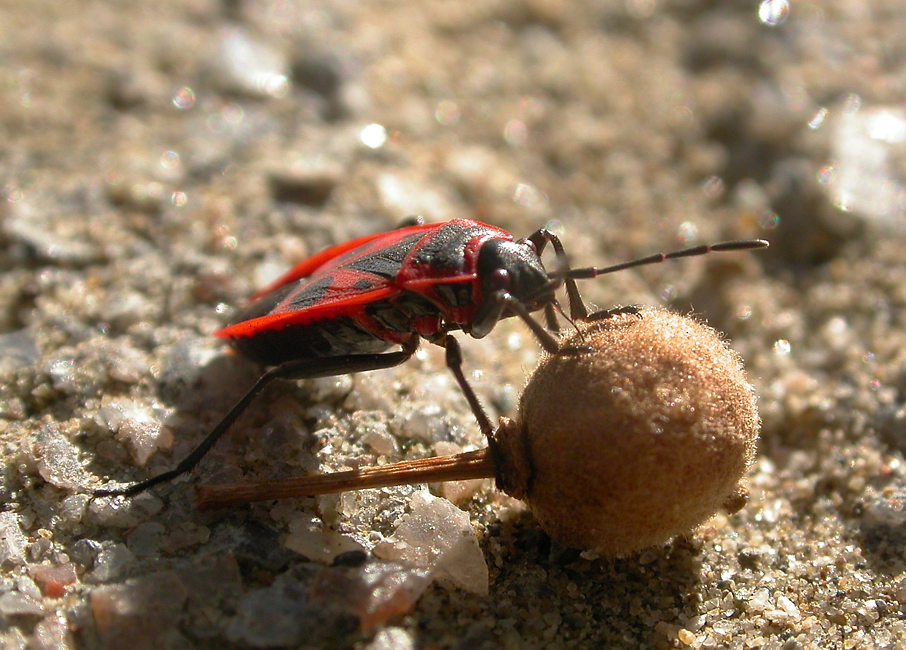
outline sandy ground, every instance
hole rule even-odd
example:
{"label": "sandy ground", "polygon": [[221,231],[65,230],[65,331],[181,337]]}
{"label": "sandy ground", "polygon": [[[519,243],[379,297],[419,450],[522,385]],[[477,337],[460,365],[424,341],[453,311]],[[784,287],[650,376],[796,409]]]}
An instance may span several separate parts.
{"label": "sandy ground", "polygon": [[[483,0],[467,3],[164,0],[152,3],[5,3],[0,6],[0,431],[4,460],[0,497],[0,637],[7,648],[331,647],[903,647],[906,636],[906,316],[906,7],[901,0],[794,2],[787,16],[783,2]],[[773,244],[767,253],[714,256],[632,271],[585,284],[586,295],[599,305],[652,304],[694,313],[725,333],[743,357],[760,398],[763,431],[747,506],[665,546],[615,561],[553,545],[522,505],[484,484],[433,488],[466,512],[407,487],[198,513],[191,485],[352,468],[482,446],[481,437],[436,348],[389,372],[272,386],[190,478],[130,500],[88,499],[91,487],[155,475],[187,453],[260,372],[211,337],[238,303],[300,259],[327,245],[389,228],[416,212],[435,222],[458,216],[484,219],[524,236],[544,224],[558,231],[579,263],[613,263],[652,252],[720,239],[764,237]],[[520,323],[505,322],[483,341],[463,341],[470,376],[493,414],[510,415],[537,354],[537,343]]]}

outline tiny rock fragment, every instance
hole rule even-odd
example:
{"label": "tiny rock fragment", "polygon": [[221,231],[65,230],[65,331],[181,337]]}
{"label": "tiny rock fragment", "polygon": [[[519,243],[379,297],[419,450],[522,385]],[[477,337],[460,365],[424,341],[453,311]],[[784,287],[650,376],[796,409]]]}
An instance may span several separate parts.
{"label": "tiny rock fragment", "polygon": [[226,522],[220,524],[213,528],[207,547],[208,551],[219,554],[231,554],[241,565],[271,572],[277,572],[283,569],[294,560],[298,559],[298,555],[280,545],[280,536],[275,530],[254,521],[245,521],[242,525]]}
{"label": "tiny rock fragment", "polygon": [[149,492],[145,492],[127,500],[119,498],[98,498],[89,502],[88,511],[98,524],[106,527],[127,528],[132,528],[147,520],[162,509],[164,504],[158,497]]}
{"label": "tiny rock fragment", "polygon": [[0,371],[7,371],[35,364],[40,358],[40,353],[33,338],[28,331],[23,329],[18,331],[0,334]]}
{"label": "tiny rock fragment", "polygon": [[372,641],[366,648],[366,650],[414,650],[416,647],[416,642],[411,632],[403,628],[395,627],[390,627],[383,629],[377,633]]}
{"label": "tiny rock fragment", "polygon": [[62,613],[47,615],[37,623],[29,645],[29,650],[68,650],[75,647],[66,618]]}
{"label": "tiny rock fragment", "polygon": [[97,582],[107,582],[115,579],[125,573],[126,569],[135,562],[135,557],[125,544],[112,544],[103,548],[98,552],[94,562],[94,568],[91,574],[91,579]]}
{"label": "tiny rock fragment", "polygon": [[105,399],[99,413],[100,423],[106,426],[115,433],[118,439],[128,442],[133,458],[137,465],[144,466],[150,457],[158,448],[168,445],[171,441],[171,436],[161,422],[161,414],[144,404],[125,398]]}
{"label": "tiny rock fragment", "polygon": [[83,494],[74,494],[64,498],[61,503],[60,513],[62,527],[72,528],[80,523],[86,511],[90,496]]}
{"label": "tiny rock fragment", "polygon": [[[247,591],[236,606],[236,614],[229,623],[226,630],[227,638],[233,642],[260,647],[281,647],[298,645],[305,639],[311,642],[313,636],[319,634],[318,625],[325,625],[325,617],[321,616],[318,624],[315,623],[303,586],[295,575],[288,572],[277,577],[269,587]],[[311,625],[311,629],[306,639],[306,625]]]}
{"label": "tiny rock fragment", "polygon": [[902,175],[903,145],[906,140],[906,111],[895,105],[885,106],[865,106],[858,110],[841,111],[832,140],[833,158],[837,161],[825,187],[833,204],[845,212],[889,228],[901,226],[902,208],[902,194],[906,180]]}
{"label": "tiny rock fragment", "polygon": [[83,538],[75,542],[69,549],[69,554],[72,560],[82,569],[91,569],[94,565],[97,558],[102,549],[102,545],[99,541]]}
{"label": "tiny rock fragment", "polygon": [[413,176],[386,172],[377,177],[377,190],[382,204],[388,213],[404,215],[413,215],[417,214],[432,215],[450,214],[456,211],[451,208],[452,202],[439,187]]}
{"label": "tiny rock fragment", "polygon": [[336,567],[325,571],[315,580],[310,592],[312,604],[320,611],[328,611],[339,617],[350,614],[357,618],[363,631],[373,630],[392,618],[405,614],[411,610],[433,579],[427,569],[413,568],[394,562],[369,562],[359,567]]}
{"label": "tiny rock fragment", "polygon": [[285,95],[289,89],[289,64],[286,56],[278,50],[240,29],[232,28],[223,31],[214,63],[215,77],[225,90],[261,97],[277,97]]}
{"label": "tiny rock fragment", "polygon": [[399,446],[395,437],[384,428],[380,429],[376,428],[369,431],[362,436],[362,442],[378,455],[393,457],[399,453]]}
{"label": "tiny rock fragment", "polygon": [[[147,355],[126,343],[120,342],[108,346],[105,350],[108,372],[111,378],[122,383],[131,384],[138,383],[148,372],[149,361]],[[131,294],[117,302],[118,309],[107,316],[112,323],[124,328],[150,315],[150,304],[144,297],[137,294]]]}
{"label": "tiny rock fragment", "polygon": [[174,622],[179,617],[187,597],[185,588],[174,572],[161,572],[116,585],[103,586],[91,591],[90,605],[98,633],[104,648],[163,648],[176,646],[181,639]]}
{"label": "tiny rock fragment", "polygon": [[161,541],[161,550],[168,554],[171,554],[183,549],[206,543],[210,537],[210,529],[205,526],[196,524],[189,522],[184,522],[174,526]]}
{"label": "tiny rock fragment", "polygon": [[215,348],[206,341],[194,338],[176,343],[169,349],[164,358],[159,379],[162,385],[170,390],[181,392],[194,383],[200,372],[200,369],[208,365],[218,354]]}
{"label": "tiny rock fragment", "polygon": [[81,468],[78,451],[57,427],[49,424],[38,435],[34,450],[35,455],[38,459],[38,473],[48,483],[56,487],[66,489],[73,489],[78,487],[81,473]]}
{"label": "tiny rock fragment", "polygon": [[429,403],[405,410],[401,413],[397,413],[394,422],[400,436],[413,440],[417,440],[429,443],[442,439],[447,433],[449,427],[444,421],[444,411],[437,403]]}
{"label": "tiny rock fragment", "polygon": [[25,552],[28,542],[19,525],[19,516],[13,512],[0,512],[0,566],[21,565],[25,563]]}
{"label": "tiny rock fragment", "polygon": [[64,595],[67,587],[77,582],[77,577],[74,566],[68,562],[64,564],[46,565],[34,565],[29,567],[29,574],[39,586],[43,595],[50,598],[59,598]]}
{"label": "tiny rock fragment", "polygon": [[44,610],[40,602],[32,596],[18,591],[11,591],[0,596],[0,615],[5,617],[18,616],[43,616]]}
{"label": "tiny rock fragment", "polygon": [[860,526],[863,535],[873,543],[885,541],[893,545],[902,545],[906,538],[906,489],[892,490],[889,494],[870,494],[863,509]]}
{"label": "tiny rock fragment", "polygon": [[682,628],[678,631],[677,636],[678,640],[684,645],[692,645],[695,641],[695,635],[690,631],[684,628]]}
{"label": "tiny rock fragment", "polygon": [[36,625],[29,646],[29,650],[67,650],[75,647],[69,626],[64,615],[58,613],[47,616]]}
{"label": "tiny rock fragment", "polygon": [[488,569],[482,552],[472,529],[468,514],[444,499],[436,497],[425,491],[415,493],[410,501],[410,512],[403,516],[394,534],[375,547],[374,555],[383,559],[399,561],[429,570],[434,578],[442,584],[452,585],[472,593],[488,595]]}
{"label": "tiny rock fragment", "polygon": [[284,543],[287,548],[300,554],[313,561],[329,564],[339,555],[353,551],[361,551],[365,550],[360,544],[350,537],[325,528],[318,519],[306,514],[303,514],[290,522],[290,532]]}
{"label": "tiny rock fragment", "polygon": [[81,265],[97,261],[103,257],[101,251],[86,224],[90,222],[81,215],[52,213],[46,206],[22,201],[14,204],[8,215],[0,225],[4,234],[9,240],[26,245],[34,255],[47,262]]}
{"label": "tiny rock fragment", "polygon": [[139,557],[149,557],[158,555],[162,538],[166,531],[166,527],[158,521],[149,521],[140,524],[128,533],[127,542],[128,547],[133,554]]}
{"label": "tiny rock fragment", "polygon": [[131,208],[150,214],[157,214],[163,206],[166,198],[166,187],[158,181],[146,179],[142,177],[135,177],[116,175],[109,179],[106,186],[107,196],[114,205]]}
{"label": "tiny rock fragment", "polygon": [[294,79],[305,87],[325,96],[336,95],[344,79],[345,71],[341,52],[313,48],[309,47],[297,54],[294,60],[292,70]]}
{"label": "tiny rock fragment", "polygon": [[318,160],[307,160],[303,159],[292,164],[287,168],[272,171],[268,178],[271,194],[276,201],[316,206],[323,205],[330,197],[334,189],[340,181],[342,176],[342,167],[337,164]]}
{"label": "tiny rock fragment", "polygon": [[[446,481],[441,483],[436,486],[432,486],[432,490],[439,493],[442,497],[455,504],[465,503],[475,495],[482,487],[486,483],[485,479],[470,479],[472,480],[450,481]],[[455,443],[442,441],[435,444],[434,448],[435,454],[439,456],[459,454],[467,450]]]}
{"label": "tiny rock fragment", "polygon": [[241,592],[243,581],[238,562],[234,556],[228,553],[222,553],[212,558],[200,560],[194,564],[191,568],[181,571],[179,577],[187,592],[188,606],[192,607],[207,608],[215,604],[229,599]]}

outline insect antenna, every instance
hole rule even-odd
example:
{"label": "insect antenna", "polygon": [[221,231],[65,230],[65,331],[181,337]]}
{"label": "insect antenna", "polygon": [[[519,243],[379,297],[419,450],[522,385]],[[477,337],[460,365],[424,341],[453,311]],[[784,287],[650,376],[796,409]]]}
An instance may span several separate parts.
{"label": "insect antenna", "polygon": [[[589,279],[635,267],[660,263],[673,259],[699,256],[714,252],[721,252],[759,249],[768,247],[769,243],[764,240],[755,239],[751,240],[741,240],[702,245],[666,253],[658,253],[626,262],[604,267],[589,267],[569,269],[559,277],[571,279]],[[552,274],[552,280],[559,274]]]}

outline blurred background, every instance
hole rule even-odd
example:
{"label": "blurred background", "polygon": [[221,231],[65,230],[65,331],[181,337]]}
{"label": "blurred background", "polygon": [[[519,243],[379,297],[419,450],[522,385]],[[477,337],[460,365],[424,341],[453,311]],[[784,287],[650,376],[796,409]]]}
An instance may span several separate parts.
{"label": "blurred background", "polygon": [[[5,464],[0,492],[0,636],[7,648],[116,647],[900,647],[906,615],[906,341],[903,311],[906,297],[906,5],[901,1],[481,0],[470,2],[163,0],[156,2],[4,3],[0,10],[0,426]],[[433,486],[434,501],[412,486],[199,514],[188,481],[127,501],[88,499],[88,488],[157,474],[187,453],[260,372],[210,336],[256,290],[322,247],[390,228],[412,213],[434,222],[465,216],[501,226],[522,237],[545,225],[560,234],[575,264],[609,264],[663,250],[730,238],[768,238],[769,251],[684,260],[585,282],[583,291],[597,305],[658,304],[693,313],[725,333],[746,361],[764,419],[761,454],[750,476],[751,504],[734,516],[719,515],[694,534],[631,558],[608,560],[554,546],[519,503],[494,491],[490,482]],[[389,371],[272,387],[202,464],[192,481],[220,482],[350,468],[471,449],[484,443],[437,350],[425,347],[411,363]],[[505,322],[483,341],[464,341],[468,372],[493,415],[512,415],[538,346],[521,324]]]}

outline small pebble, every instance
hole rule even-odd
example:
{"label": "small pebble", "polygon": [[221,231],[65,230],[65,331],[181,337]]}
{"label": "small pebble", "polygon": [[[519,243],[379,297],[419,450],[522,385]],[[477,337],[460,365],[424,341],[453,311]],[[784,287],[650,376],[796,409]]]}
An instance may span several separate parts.
{"label": "small pebble", "polygon": [[102,547],[94,560],[94,567],[90,575],[93,582],[106,583],[121,577],[135,561],[135,557],[125,544],[116,543]]}
{"label": "small pebble", "polygon": [[119,439],[127,442],[135,463],[142,467],[159,447],[168,446],[172,441],[171,433],[162,426],[162,413],[144,402],[134,401],[127,398],[109,398],[105,397],[98,415],[99,423],[109,428]]}
{"label": "small pebble", "polygon": [[19,516],[13,512],[0,512],[0,566],[21,565],[25,563],[25,552],[28,542],[19,525]]}
{"label": "small pebble", "polygon": [[77,577],[74,566],[70,563],[51,565],[46,564],[29,566],[29,573],[41,589],[42,594],[50,598],[59,598],[64,595],[67,587],[77,582]]}
{"label": "small pebble", "polygon": [[72,636],[72,632],[65,616],[61,613],[55,613],[44,618],[36,625],[29,646],[29,650],[68,650],[76,647]]}
{"label": "small pebble", "polygon": [[79,487],[83,480],[83,472],[78,449],[73,445],[69,441],[59,429],[52,425],[48,425],[39,433],[38,438],[34,446],[34,452],[38,460],[38,472],[45,481],[56,487],[70,490]]}
{"label": "small pebble", "polygon": [[32,596],[16,591],[10,591],[0,596],[0,613],[6,617],[27,616],[44,616],[44,609],[41,603]]}
{"label": "small pebble", "polygon": [[106,585],[93,589],[90,594],[90,604],[95,626],[103,646],[109,648],[134,647],[138,637],[146,648],[159,648],[175,647],[183,641],[177,627],[172,624],[184,611],[187,593],[177,574],[170,570],[146,575],[120,584]]}
{"label": "small pebble", "polygon": [[268,177],[271,194],[275,201],[283,203],[295,203],[312,206],[320,206],[327,202],[335,188],[341,180],[343,170],[339,165],[325,162],[300,160],[285,169],[272,172]]}
{"label": "small pebble", "polygon": [[25,367],[35,364],[40,358],[40,353],[31,334],[25,329],[12,332],[0,334],[0,372],[8,372],[17,368]]}
{"label": "small pebble", "polygon": [[216,76],[223,89],[259,97],[280,97],[287,93],[290,86],[288,61],[283,53],[269,44],[238,28],[228,28],[221,33],[219,47],[213,64]]}
{"label": "small pebble", "polygon": [[290,530],[284,541],[285,547],[313,561],[330,565],[337,556],[347,553],[366,550],[360,544],[350,537],[325,528],[317,518],[301,512],[289,525]]}
{"label": "small pebble", "polygon": [[415,493],[410,500],[410,512],[399,520],[395,533],[376,546],[373,551],[375,556],[383,559],[401,561],[417,567],[428,569],[441,584],[453,585],[472,593],[483,595],[488,594],[488,570],[486,562],[474,534],[468,514],[444,499],[436,497],[425,491]]}

